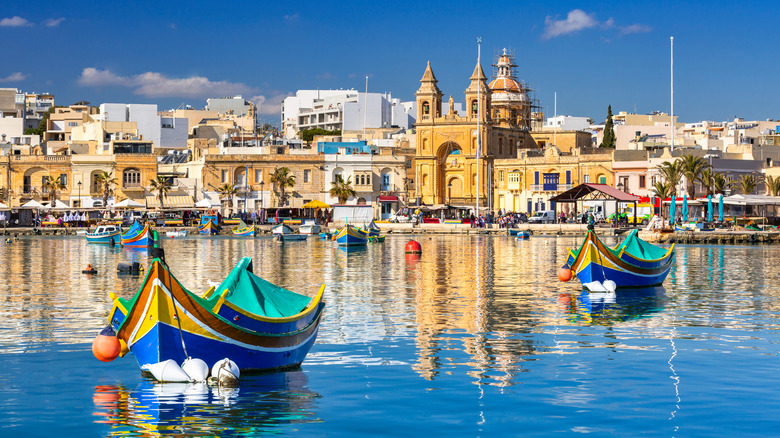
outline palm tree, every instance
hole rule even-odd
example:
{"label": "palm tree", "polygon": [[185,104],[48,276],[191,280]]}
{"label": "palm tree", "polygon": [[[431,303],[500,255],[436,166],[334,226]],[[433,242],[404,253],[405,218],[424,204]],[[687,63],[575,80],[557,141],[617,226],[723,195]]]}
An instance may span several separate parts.
{"label": "palm tree", "polygon": [[716,172],[713,176],[713,189],[716,194],[724,194],[726,190],[730,189],[734,186],[734,182],[730,176],[727,176],[720,172]]}
{"label": "palm tree", "polygon": [[48,188],[50,193],[49,197],[52,202],[52,207],[54,206],[53,204],[57,199],[57,192],[65,189],[67,187],[61,182],[60,178],[50,176],[46,176],[44,181],[42,185],[44,188]]}
{"label": "palm tree", "polygon": [[337,174],[334,182],[332,182],[332,187],[329,192],[330,195],[338,198],[339,204],[343,204],[351,197],[356,195],[356,191],[351,187],[351,177],[348,177],[346,181],[343,178],[341,174]]}
{"label": "palm tree", "polygon": [[287,196],[286,192],[286,188],[292,188],[295,184],[295,177],[286,166],[281,168],[276,168],[270,177],[270,181],[273,185],[274,191],[277,195],[280,203],[280,207],[285,205]]}
{"label": "palm tree", "polygon": [[714,194],[713,189],[717,172],[713,172],[712,168],[705,168],[699,176],[698,181],[702,186],[705,190],[705,197],[709,196]]}
{"label": "palm tree", "polygon": [[711,165],[701,157],[696,156],[688,154],[690,155],[684,155],[678,163],[681,168],[683,176],[685,176],[687,183],[687,190],[689,198],[695,198],[695,183],[700,177],[702,172],[706,169],[711,168]]}
{"label": "palm tree", "polygon": [[666,161],[660,164],[657,168],[664,178],[665,181],[670,184],[671,195],[676,193],[676,189],[683,175],[683,170],[680,161],[674,160],[676,161],[670,162]]}
{"label": "palm tree", "polygon": [[164,206],[164,195],[171,189],[172,185],[169,179],[162,176],[158,176],[154,179],[150,180],[150,191],[155,192],[156,190],[160,205],[161,210]]}
{"label": "palm tree", "polygon": [[238,193],[239,189],[233,184],[226,183],[216,189],[221,200],[228,199],[231,210],[233,206],[233,200],[234,196]]}
{"label": "palm tree", "polygon": [[769,196],[777,196],[780,192],[780,177],[775,178],[770,175],[765,178],[766,189]]}
{"label": "palm tree", "polygon": [[[652,186],[651,190],[656,197],[663,199],[669,197],[673,194],[672,185],[667,181],[658,181]],[[662,209],[661,217],[663,218],[663,211]]]}
{"label": "palm tree", "polygon": [[756,174],[744,174],[736,182],[736,187],[744,194],[752,194],[762,180],[761,176]]}
{"label": "palm tree", "polygon": [[95,177],[96,180],[101,188],[103,192],[103,206],[106,207],[108,198],[113,191],[113,186],[117,185],[117,181],[112,172],[103,171]]}

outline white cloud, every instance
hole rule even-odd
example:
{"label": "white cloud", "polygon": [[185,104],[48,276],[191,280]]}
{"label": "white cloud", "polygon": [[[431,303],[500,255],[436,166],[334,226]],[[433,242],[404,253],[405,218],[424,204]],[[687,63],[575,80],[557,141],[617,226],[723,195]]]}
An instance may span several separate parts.
{"label": "white cloud", "polygon": [[581,30],[598,26],[599,22],[595,19],[594,14],[589,14],[579,9],[575,9],[569,12],[566,20],[557,20],[550,16],[545,17],[545,29],[542,38],[548,39],[573,33]]}
{"label": "white cloud", "polygon": [[31,26],[32,24],[27,20],[23,18],[18,16],[13,17],[0,19],[0,27],[16,27]]}
{"label": "white cloud", "polygon": [[281,105],[283,100],[287,97],[295,95],[292,93],[287,93],[271,92],[270,96],[260,95],[253,96],[250,100],[256,104],[260,109],[261,105],[262,116],[279,116],[281,113]]}
{"label": "white cloud", "polygon": [[284,20],[288,22],[293,22],[298,21],[299,17],[299,14],[297,13],[293,13],[295,14],[288,15],[284,15]]}
{"label": "white cloud", "polygon": [[626,34],[641,33],[652,31],[650,27],[642,24],[633,24],[633,25],[622,27],[620,28],[621,34],[628,35]]}
{"label": "white cloud", "polygon": [[15,72],[6,77],[2,78],[0,78],[0,82],[11,82],[22,81],[28,77],[29,76],[20,72]]}
{"label": "white cloud", "polygon": [[89,67],[83,69],[82,73],[78,80],[79,84],[85,86],[121,86],[133,89],[133,93],[147,97],[207,97],[257,93],[257,88],[240,83],[234,83],[226,81],[212,81],[205,77],[195,76],[187,78],[170,78],[160,73],[154,72],[148,72],[137,75],[127,76],[117,75],[110,71]]}
{"label": "white cloud", "polygon": [[579,9],[574,9],[568,13],[566,19],[560,20],[551,16],[545,17],[545,28],[541,39],[549,39],[574,33],[589,28],[599,27],[602,29],[615,29],[622,35],[626,35],[636,33],[648,32],[652,29],[649,26],[641,24],[635,24],[627,26],[619,26],[615,24],[615,20],[611,17],[604,22],[600,22],[596,19],[595,14],[589,14]]}
{"label": "white cloud", "polygon": [[44,26],[51,27],[56,27],[66,19],[63,17],[55,19],[51,18],[50,18],[46,20],[42,23]]}

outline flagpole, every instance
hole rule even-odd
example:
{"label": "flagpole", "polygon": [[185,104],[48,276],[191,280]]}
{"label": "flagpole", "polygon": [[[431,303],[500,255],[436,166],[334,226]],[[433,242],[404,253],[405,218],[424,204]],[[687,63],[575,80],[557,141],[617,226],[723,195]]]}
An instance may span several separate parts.
{"label": "flagpole", "polygon": [[672,153],[674,150],[674,130],[675,132],[674,123],[674,106],[673,71],[673,42],[674,38],[673,35],[670,39],[670,96],[671,100],[670,119],[670,146]]}
{"label": "flagpole", "polygon": [[[479,221],[479,206],[480,184],[480,164],[479,162],[481,150],[481,85],[479,82],[482,78],[478,78],[478,110],[477,114],[478,120],[476,155],[477,174],[476,177],[476,196],[475,215],[475,219]],[[481,71],[481,47],[482,37],[478,36],[476,40],[478,47],[478,66]]]}

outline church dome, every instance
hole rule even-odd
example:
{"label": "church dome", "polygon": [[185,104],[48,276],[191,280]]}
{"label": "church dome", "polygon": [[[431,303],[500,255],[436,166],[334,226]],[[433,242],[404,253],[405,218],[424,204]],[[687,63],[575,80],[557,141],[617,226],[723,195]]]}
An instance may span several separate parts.
{"label": "church dome", "polygon": [[520,87],[517,81],[510,77],[498,77],[491,82],[489,86],[493,92],[499,92],[520,93]]}

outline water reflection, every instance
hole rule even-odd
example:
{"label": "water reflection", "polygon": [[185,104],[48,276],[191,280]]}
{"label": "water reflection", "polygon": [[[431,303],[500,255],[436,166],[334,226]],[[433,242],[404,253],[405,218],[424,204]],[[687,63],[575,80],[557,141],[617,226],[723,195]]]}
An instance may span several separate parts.
{"label": "water reflection", "polygon": [[145,380],[132,390],[122,386],[106,385],[96,386],[93,397],[95,422],[113,425],[110,436],[143,435],[214,436],[230,436],[272,432],[292,424],[320,421],[314,413],[319,395],[309,389],[306,375],[300,370],[286,372],[243,377],[240,388],[226,388],[210,387],[202,383],[157,383]]}
{"label": "water reflection", "polygon": [[592,325],[612,325],[630,320],[650,317],[664,309],[666,302],[666,292],[664,286],[656,286],[647,288],[620,290],[616,292],[589,292],[584,290],[579,294],[560,294],[558,298],[559,307],[567,316],[568,321],[579,324]]}

